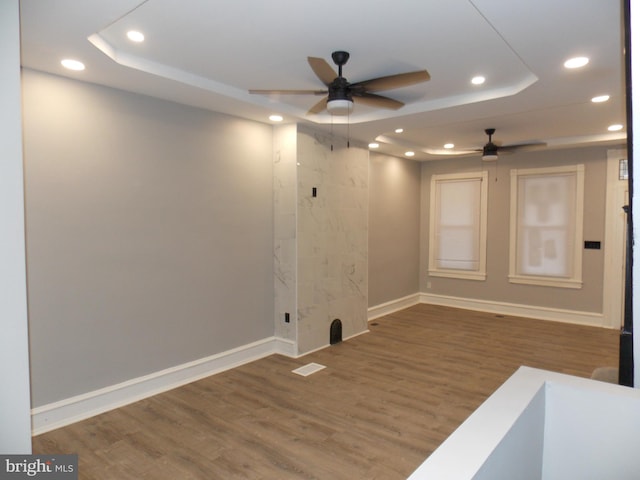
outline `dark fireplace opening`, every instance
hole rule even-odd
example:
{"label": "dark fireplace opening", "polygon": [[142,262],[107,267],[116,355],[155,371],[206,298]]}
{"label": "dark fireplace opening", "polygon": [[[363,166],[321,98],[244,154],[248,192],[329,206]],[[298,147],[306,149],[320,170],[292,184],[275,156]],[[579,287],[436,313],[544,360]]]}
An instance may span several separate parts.
{"label": "dark fireplace opening", "polygon": [[340,319],[336,319],[331,323],[330,330],[330,343],[331,345],[342,342],[342,323]]}

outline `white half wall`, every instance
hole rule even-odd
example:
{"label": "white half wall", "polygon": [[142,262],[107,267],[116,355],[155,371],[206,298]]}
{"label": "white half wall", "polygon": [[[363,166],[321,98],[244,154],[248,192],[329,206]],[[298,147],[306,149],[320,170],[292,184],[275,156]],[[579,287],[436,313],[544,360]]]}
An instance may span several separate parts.
{"label": "white half wall", "polygon": [[640,477],[640,458],[637,453],[637,448],[640,443],[638,436],[640,429],[640,391],[631,388],[588,380],[559,377],[553,376],[546,383],[545,434],[543,461],[543,480],[562,480],[571,478],[588,480],[600,479],[634,480]]}
{"label": "white half wall", "polygon": [[0,382],[2,386],[0,390],[0,452],[4,454],[31,454],[30,419],[29,413],[30,401],[25,250],[21,110],[19,10],[19,0],[3,0],[0,4],[0,106],[0,219],[0,311]]}
{"label": "white half wall", "polygon": [[521,367],[498,389],[410,476],[408,480],[492,480],[496,479],[551,480],[571,479],[594,480],[609,478],[619,480],[636,480],[640,471],[640,458],[637,454],[638,436],[640,429],[640,391],[631,388],[528,367]]}

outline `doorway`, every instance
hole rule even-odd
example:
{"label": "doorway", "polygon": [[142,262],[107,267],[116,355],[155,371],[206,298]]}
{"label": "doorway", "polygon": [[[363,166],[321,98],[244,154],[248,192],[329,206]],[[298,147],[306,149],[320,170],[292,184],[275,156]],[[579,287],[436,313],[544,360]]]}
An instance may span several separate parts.
{"label": "doorway", "polygon": [[620,160],[626,159],[626,150],[621,149],[607,151],[607,180],[604,252],[603,297],[603,327],[619,329],[622,325],[624,310],[625,255],[627,220],[623,207],[628,204],[628,180],[620,180]]}

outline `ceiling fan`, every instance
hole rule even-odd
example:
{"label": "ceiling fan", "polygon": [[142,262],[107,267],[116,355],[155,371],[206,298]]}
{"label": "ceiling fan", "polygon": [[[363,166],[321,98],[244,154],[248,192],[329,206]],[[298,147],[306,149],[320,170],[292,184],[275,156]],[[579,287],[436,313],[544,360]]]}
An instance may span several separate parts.
{"label": "ceiling fan", "polygon": [[486,143],[482,149],[474,150],[482,152],[482,160],[487,161],[494,161],[498,159],[498,152],[511,152],[515,150],[539,146],[546,146],[546,143],[542,142],[533,142],[505,145],[499,145],[493,142],[492,137],[496,130],[495,128],[488,128],[484,130],[488,137],[488,143]]}
{"label": "ceiling fan", "polygon": [[400,108],[405,104],[394,99],[376,94],[371,92],[395,89],[412,85],[430,80],[430,74],[425,70],[397,74],[351,83],[342,75],[342,68],[347,62],[350,56],[348,52],[342,51],[334,51],[331,58],[338,67],[338,74],[323,58],[311,57],[307,58],[309,64],[315,74],[324,84],[328,88],[320,90],[248,90],[252,94],[317,95],[328,95],[309,109],[308,114],[316,114],[325,110],[334,115],[346,115],[352,111],[354,102],[378,108],[395,109]]}

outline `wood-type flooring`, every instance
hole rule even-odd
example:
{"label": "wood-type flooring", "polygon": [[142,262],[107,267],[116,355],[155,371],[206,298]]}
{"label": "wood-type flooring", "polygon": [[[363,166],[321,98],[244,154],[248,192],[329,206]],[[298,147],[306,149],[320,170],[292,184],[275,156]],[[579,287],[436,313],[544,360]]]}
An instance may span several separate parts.
{"label": "wood-type flooring", "polygon": [[[596,367],[617,365],[618,332],[614,330],[490,314],[422,304],[372,321],[367,333],[297,359],[274,355],[33,438],[33,453],[78,453],[80,479],[218,480],[241,479],[395,480],[407,478],[445,438],[521,365],[588,377]],[[290,371],[311,362],[323,364],[326,368],[305,378]]]}

